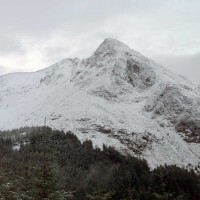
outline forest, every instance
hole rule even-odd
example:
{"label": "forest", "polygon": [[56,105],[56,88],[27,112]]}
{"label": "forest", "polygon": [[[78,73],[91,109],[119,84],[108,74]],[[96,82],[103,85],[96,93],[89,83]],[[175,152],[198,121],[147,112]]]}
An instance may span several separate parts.
{"label": "forest", "polygon": [[90,140],[82,142],[72,133],[52,129],[48,127],[35,127],[27,128],[27,127],[16,130],[0,132],[0,199],[5,200],[40,200],[44,199],[53,200],[112,200],[175,200],[200,200],[200,176],[192,170],[188,170],[174,166],[160,166],[151,171],[146,161],[129,155],[124,155],[118,152],[112,147],[105,146],[101,149],[94,147]]}

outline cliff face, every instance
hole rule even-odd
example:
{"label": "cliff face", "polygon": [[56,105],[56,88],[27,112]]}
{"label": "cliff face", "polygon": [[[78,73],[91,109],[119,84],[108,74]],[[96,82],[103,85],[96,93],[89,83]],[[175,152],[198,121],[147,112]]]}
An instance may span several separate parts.
{"label": "cliff face", "polygon": [[10,129],[23,126],[42,125],[45,117],[47,117],[47,123],[50,127],[73,131],[82,140],[89,139],[93,140],[94,144],[101,147],[102,143],[115,146],[118,150],[130,153],[146,158],[152,167],[165,163],[170,164],[176,164],[180,166],[198,165],[200,152],[200,92],[198,87],[184,78],[174,74],[163,67],[133,50],[124,44],[114,39],[106,39],[94,53],[91,57],[81,60],[77,58],[73,59],[66,59],[43,70],[32,73],[22,73],[10,74],[0,77],[0,129]]}

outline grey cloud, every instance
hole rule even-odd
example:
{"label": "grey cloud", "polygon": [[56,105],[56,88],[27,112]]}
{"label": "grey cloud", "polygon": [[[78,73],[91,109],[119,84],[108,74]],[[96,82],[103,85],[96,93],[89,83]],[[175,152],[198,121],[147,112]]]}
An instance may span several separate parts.
{"label": "grey cloud", "polygon": [[119,1],[119,4],[116,4],[114,0],[108,1],[103,0],[101,1],[86,0],[82,1],[73,0],[61,0],[57,1],[53,0],[49,1],[45,0],[41,1],[37,0],[30,0],[10,1],[12,0],[5,1],[1,0],[0,15],[0,20],[1,28],[4,29],[4,28],[8,31],[15,31],[15,34],[30,34],[36,36],[44,37],[49,34],[56,29],[63,29],[67,32],[80,31],[78,32],[87,31],[92,31],[88,29],[94,28],[100,24],[110,16],[119,15],[120,7],[123,6],[123,1]]}
{"label": "grey cloud", "polygon": [[44,53],[43,61],[45,62],[49,62],[52,63],[57,62],[61,60],[66,57],[66,56],[70,50],[69,48],[65,47],[51,47],[49,48],[45,48]]}
{"label": "grey cloud", "polygon": [[0,33],[0,54],[4,54],[2,55],[13,53],[13,52],[18,53],[23,53],[24,51],[23,47],[20,40],[14,36],[10,36],[6,35]]}
{"label": "grey cloud", "polygon": [[[48,35],[53,31],[58,30],[63,30],[70,34],[71,33],[76,34],[95,29],[110,18],[115,18],[120,22],[120,17],[126,15],[130,16],[131,21],[133,16],[138,20],[146,19],[150,22],[155,22],[154,26],[165,24],[166,26],[174,28],[172,23],[165,23],[173,19],[174,15],[178,19],[178,15],[174,12],[177,11],[176,4],[180,7],[185,4],[186,7],[188,2],[183,0],[180,5],[180,3],[173,4],[172,1],[154,0],[149,1],[147,0],[117,0],[86,0],[82,1],[78,0],[45,0],[41,1],[37,0],[28,0],[13,1],[9,0],[5,1],[1,0],[0,15],[0,20],[1,28],[7,31],[14,31],[15,34],[28,34],[41,37],[44,37]],[[180,17],[184,16],[184,12],[179,10]],[[158,16],[163,19],[158,21]],[[193,12],[195,13],[195,8],[193,8]]]}
{"label": "grey cloud", "polygon": [[186,77],[192,81],[194,81],[199,84],[200,84],[200,53],[192,55],[178,55],[180,56],[174,55],[163,55],[155,56],[154,59],[155,60],[161,64],[162,64],[178,74]]}

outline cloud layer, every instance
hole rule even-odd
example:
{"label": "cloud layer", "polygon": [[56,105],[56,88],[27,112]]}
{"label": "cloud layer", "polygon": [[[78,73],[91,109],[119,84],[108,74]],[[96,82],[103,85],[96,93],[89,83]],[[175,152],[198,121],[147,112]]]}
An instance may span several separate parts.
{"label": "cloud layer", "polygon": [[199,54],[189,55],[163,55],[157,56],[153,59],[156,61],[164,65],[170,69],[178,74],[182,75],[182,76],[186,77],[192,81],[198,84],[200,84],[200,52]]}
{"label": "cloud layer", "polygon": [[[196,80],[199,73],[199,60],[195,56],[199,57],[200,49],[200,11],[200,0],[182,0],[181,2],[177,0],[100,0],[58,0],[45,0],[41,1],[37,0],[32,0],[6,1],[0,0],[1,5],[0,10],[0,25],[1,29],[0,36],[0,66],[4,66],[4,68],[0,67],[0,73],[5,73],[13,71],[34,71],[45,67],[66,57],[88,57],[106,37],[113,37],[120,40],[145,55],[155,59],[165,65],[170,66],[173,71],[188,76],[189,72],[193,71],[188,78]],[[194,66],[191,70],[191,66]]]}

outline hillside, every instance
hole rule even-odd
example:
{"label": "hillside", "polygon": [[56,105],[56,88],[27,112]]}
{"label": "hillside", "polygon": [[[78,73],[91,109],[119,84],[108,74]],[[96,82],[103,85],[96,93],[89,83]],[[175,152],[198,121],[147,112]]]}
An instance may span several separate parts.
{"label": "hillside", "polygon": [[91,139],[94,145],[102,147],[102,144],[111,145],[122,152],[127,152],[140,157],[144,157],[152,168],[164,163],[171,164],[176,164],[179,166],[197,166],[200,161],[200,91],[197,86],[184,78],[175,74],[130,48],[124,44],[114,39],[106,39],[90,57],[82,60],[77,58],[71,59],[66,59],[47,68],[33,73],[17,73],[0,76],[0,130],[4,130],[28,126],[43,125],[45,116],[47,119],[47,125],[53,128],[68,131],[72,131],[82,140]]}

